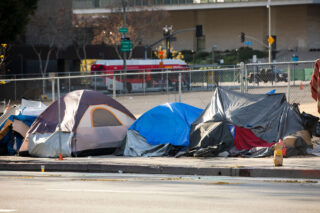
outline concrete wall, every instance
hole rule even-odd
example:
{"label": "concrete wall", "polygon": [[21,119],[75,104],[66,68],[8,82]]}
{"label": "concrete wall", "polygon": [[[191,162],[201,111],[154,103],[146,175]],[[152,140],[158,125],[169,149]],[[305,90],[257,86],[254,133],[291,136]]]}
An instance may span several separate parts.
{"label": "concrete wall", "polygon": [[[166,23],[173,26],[174,30],[194,27],[198,24],[203,24],[203,32],[206,38],[206,50],[210,52],[213,45],[217,45],[218,50],[234,49],[243,46],[240,40],[240,33],[244,31],[247,36],[251,36],[261,42],[266,42],[266,38],[268,34],[268,9],[265,7],[254,7],[250,8],[218,9],[178,11],[171,11]],[[277,35],[277,49],[282,51],[290,49],[307,50],[311,48],[320,48],[320,5],[307,5],[303,6],[284,6],[272,7],[272,35]],[[178,50],[187,49],[195,49],[195,32],[186,32],[177,34],[177,41],[173,43],[174,48]],[[253,42],[252,48],[262,50],[266,48],[254,40],[246,38]],[[161,38],[162,34],[160,32],[153,34],[153,38]]]}
{"label": "concrete wall", "polygon": [[307,38],[308,44],[307,42],[308,48],[320,48],[320,5],[315,5],[311,7],[309,7],[307,8],[307,12],[308,16],[307,21]]}

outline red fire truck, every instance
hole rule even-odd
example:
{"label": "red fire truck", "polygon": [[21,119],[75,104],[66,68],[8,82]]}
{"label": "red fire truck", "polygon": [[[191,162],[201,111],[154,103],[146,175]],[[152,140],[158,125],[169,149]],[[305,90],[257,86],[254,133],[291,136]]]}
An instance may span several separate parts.
{"label": "red fire truck", "polygon": [[[126,87],[129,92],[153,91],[157,91],[162,90],[167,88],[172,89],[178,87],[178,73],[167,74],[162,72],[167,71],[175,71],[188,70],[189,68],[185,61],[176,59],[148,59],[144,60],[140,60],[127,60],[126,63],[127,64],[126,69],[127,71],[126,80],[124,75],[115,77],[115,86],[116,90],[120,90],[124,89],[124,82],[126,82]],[[114,74],[123,73],[123,60],[97,60],[95,64],[91,65],[91,74]],[[113,86],[114,82],[113,75],[109,76],[92,78],[92,85],[96,87],[102,87],[108,90],[113,90]],[[182,86],[188,86],[184,78],[184,76],[182,73]],[[131,73],[142,73],[140,74],[130,74]],[[156,72],[156,74],[152,74]]]}

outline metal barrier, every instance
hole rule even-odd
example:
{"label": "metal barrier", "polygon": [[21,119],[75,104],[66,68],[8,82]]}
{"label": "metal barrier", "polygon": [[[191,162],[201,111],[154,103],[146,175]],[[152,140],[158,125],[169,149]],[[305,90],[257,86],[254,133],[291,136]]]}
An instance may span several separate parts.
{"label": "metal barrier", "polygon": [[[52,73],[45,77],[19,78],[12,78],[0,79],[6,83],[1,85],[2,95],[1,99],[8,99],[17,101],[23,97],[34,99],[43,99],[43,97],[54,100],[57,95],[57,88],[62,94],[79,89],[88,89],[97,90],[115,97],[130,94],[138,95],[157,94],[180,94],[179,100],[181,100],[181,92],[206,91],[211,90],[216,86],[222,86],[228,88],[239,88],[240,84],[238,78],[240,69],[238,67],[220,68],[214,68],[208,67],[196,67],[192,69],[178,71],[174,70],[150,71],[144,70],[131,71],[126,73],[119,71],[113,74],[98,73],[92,74],[65,75],[65,73]],[[56,88],[58,79],[61,87]],[[123,85],[126,81],[126,87]]]}
{"label": "metal barrier", "polygon": [[315,103],[311,96],[310,87],[310,82],[311,78],[314,68],[314,61],[299,61],[295,62],[283,62],[265,63],[245,64],[245,79],[246,77],[245,91],[249,93],[258,93],[256,94],[266,93],[274,90],[278,93],[285,93],[289,103],[297,103],[303,106],[303,110],[311,113],[316,110]]}
{"label": "metal barrier", "polygon": [[1,93],[0,101],[20,102],[22,97],[34,100],[41,100],[48,103],[58,98],[58,94],[64,95],[69,92],[80,89],[88,89],[100,91],[115,98],[126,106],[128,104],[133,104],[137,114],[143,113],[144,111],[157,105],[169,102],[182,102],[202,108],[206,107],[210,100],[212,95],[212,90],[217,86],[245,93],[260,94],[265,94],[275,89],[277,93],[286,93],[287,99],[290,103],[299,103],[302,105],[310,105],[310,109],[304,107],[303,110],[309,113],[316,110],[315,103],[311,97],[309,84],[314,66],[314,61],[302,61],[300,62],[287,62],[246,64],[242,63],[237,66],[220,68],[214,68],[210,65],[200,66],[194,66],[189,70],[172,71],[174,70],[151,71],[141,70],[124,73],[106,74],[102,73],[90,74],[58,74],[45,77],[31,78],[12,78],[0,79],[6,83],[0,85]]}

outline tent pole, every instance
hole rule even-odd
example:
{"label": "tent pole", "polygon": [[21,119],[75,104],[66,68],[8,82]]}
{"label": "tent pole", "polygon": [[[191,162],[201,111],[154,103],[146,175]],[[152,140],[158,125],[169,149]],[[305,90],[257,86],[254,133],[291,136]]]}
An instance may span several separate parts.
{"label": "tent pole", "polygon": [[245,67],[244,62],[241,62],[240,65],[240,92],[243,93],[244,93],[244,88],[245,90],[244,85],[244,78],[245,72],[244,74],[245,70]]}

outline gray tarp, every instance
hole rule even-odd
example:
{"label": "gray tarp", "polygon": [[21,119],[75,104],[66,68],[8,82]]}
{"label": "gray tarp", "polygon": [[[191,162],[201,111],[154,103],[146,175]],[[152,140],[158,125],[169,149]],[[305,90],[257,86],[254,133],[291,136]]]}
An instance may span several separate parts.
{"label": "gray tarp", "polygon": [[152,145],[146,142],[146,139],[141,136],[138,132],[132,130],[128,130],[127,134],[126,143],[124,150],[124,156],[141,157],[157,157],[167,155],[172,145],[169,144]]}
{"label": "gray tarp", "polygon": [[[295,111],[291,105],[286,102],[285,94],[244,94],[233,91],[221,89],[218,86],[214,91],[211,101],[203,112],[191,126],[189,149],[200,147],[212,146],[222,141],[226,142],[228,146],[232,146],[230,139],[230,134],[225,126],[229,124],[250,129],[256,136],[267,142],[275,142],[288,135],[303,129],[299,113]],[[222,130],[211,135],[211,132],[216,131],[216,126],[217,126]],[[216,124],[221,122],[225,124],[223,129],[222,127]]]}
{"label": "gray tarp", "polygon": [[61,149],[60,151],[59,138],[59,132],[54,132],[54,133],[32,134],[30,135],[29,150],[30,155],[40,157],[59,157],[59,153],[61,152],[64,157],[70,157],[71,155],[71,142],[73,135],[73,133],[67,132],[62,132],[60,133],[61,139]]}

